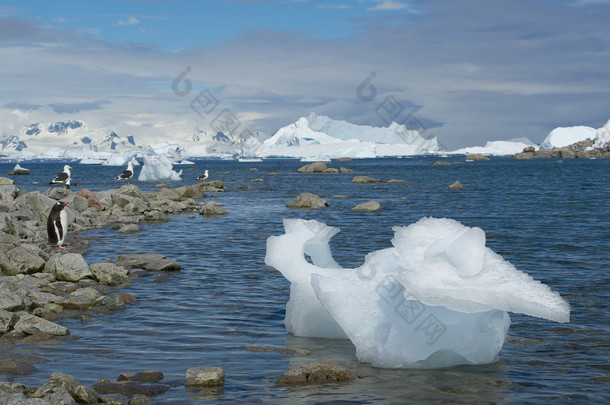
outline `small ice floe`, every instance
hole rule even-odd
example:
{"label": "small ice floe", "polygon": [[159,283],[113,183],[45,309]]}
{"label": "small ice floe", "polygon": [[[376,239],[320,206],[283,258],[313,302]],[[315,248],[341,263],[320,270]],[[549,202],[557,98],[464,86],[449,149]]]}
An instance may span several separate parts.
{"label": "small ice floe", "polygon": [[424,218],[407,227],[394,227],[393,247],[369,253],[362,266],[354,269],[342,269],[332,257],[328,241],[340,230],[314,220],[284,219],[285,235],[268,237],[265,263],[278,269],[291,283],[290,298],[286,306],[285,325],[288,331],[298,336],[337,338],[349,338],[355,346],[358,360],[387,368],[426,368],[445,367],[463,364],[486,364],[496,361],[510,325],[509,311],[561,322],[569,322],[570,305],[547,286],[518,270],[513,265],[485,246],[485,232],[479,228],[471,228],[451,219]]}

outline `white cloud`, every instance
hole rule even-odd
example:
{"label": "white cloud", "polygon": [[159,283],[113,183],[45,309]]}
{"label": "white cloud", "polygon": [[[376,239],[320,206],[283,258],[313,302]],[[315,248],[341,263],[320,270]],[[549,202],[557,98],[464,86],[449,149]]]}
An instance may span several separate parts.
{"label": "white cloud", "polygon": [[135,25],[139,24],[139,20],[134,17],[129,17],[128,19],[124,20],[119,20],[116,24],[116,25],[123,26],[131,25]]}
{"label": "white cloud", "polygon": [[400,10],[408,9],[410,7],[406,4],[398,1],[390,0],[376,0],[379,4],[375,5],[374,7],[368,8],[368,10],[375,11]]}

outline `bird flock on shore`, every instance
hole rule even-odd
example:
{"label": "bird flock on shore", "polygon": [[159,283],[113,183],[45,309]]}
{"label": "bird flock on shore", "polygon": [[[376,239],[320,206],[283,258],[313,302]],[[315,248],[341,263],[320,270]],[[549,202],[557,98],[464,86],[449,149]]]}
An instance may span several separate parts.
{"label": "bird flock on shore", "polygon": [[[48,246],[57,247],[61,249],[65,249],[64,245],[68,228],[67,215],[64,209],[68,204],[68,202],[58,201],[51,209],[47,221]],[[78,183],[72,182],[71,173],[72,166],[65,164],[62,172],[57,174],[54,179],[49,182],[50,185],[61,184],[66,189],[70,189]],[[126,180],[129,185],[134,174],[133,163],[129,161],[126,169],[114,178],[116,180]],[[204,181],[208,179],[210,172],[206,169],[203,174],[197,177],[197,180]]]}

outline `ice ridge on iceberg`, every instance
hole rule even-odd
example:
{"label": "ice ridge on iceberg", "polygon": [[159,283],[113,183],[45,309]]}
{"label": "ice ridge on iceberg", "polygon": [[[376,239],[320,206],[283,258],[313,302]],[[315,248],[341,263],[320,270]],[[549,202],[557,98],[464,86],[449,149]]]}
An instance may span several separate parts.
{"label": "ice ridge on iceberg", "polygon": [[285,325],[288,331],[299,336],[349,338],[355,346],[358,359],[380,367],[395,368],[419,368],[444,367],[462,364],[484,364],[494,362],[501,349],[510,324],[509,311],[564,322],[569,322],[569,305],[556,292],[517,269],[485,246],[485,232],[479,228],[470,228],[450,219],[423,218],[410,226],[394,228],[393,247],[369,253],[362,266],[354,269],[342,269],[332,257],[328,241],[340,230],[314,220],[284,219],[285,235],[268,237],[265,263],[276,268],[291,282],[290,297],[286,307]]}

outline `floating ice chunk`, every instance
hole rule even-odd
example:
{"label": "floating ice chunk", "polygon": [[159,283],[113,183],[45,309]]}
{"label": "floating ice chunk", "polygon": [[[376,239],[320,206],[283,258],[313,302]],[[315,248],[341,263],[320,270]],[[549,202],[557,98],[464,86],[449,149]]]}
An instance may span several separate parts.
{"label": "floating ice chunk", "polygon": [[[267,242],[266,263],[277,268],[291,283],[290,297],[286,309],[285,325],[288,331],[300,336],[348,337],[355,346],[358,360],[382,367],[445,367],[460,364],[483,364],[495,361],[501,349],[510,324],[509,310],[563,322],[569,321],[569,306],[559,295],[510,264],[485,246],[485,232],[479,228],[469,228],[451,219],[425,218],[407,227],[395,227],[394,247],[367,254],[363,265],[355,269],[341,269],[332,257],[328,243],[338,229],[313,220],[284,220],[285,235],[270,237]],[[307,262],[304,255],[310,255],[312,263]]]}
{"label": "floating ice chunk", "polygon": [[[423,218],[416,223],[405,227],[395,227],[395,236],[392,242],[398,252],[399,262],[403,269],[399,276],[399,280],[409,293],[425,304],[434,306],[441,305],[456,311],[467,312],[487,311],[494,308],[548,319],[559,322],[569,322],[569,304],[547,286],[516,269],[512,264],[481,244],[484,240],[484,231],[471,232],[477,228],[468,228],[456,221],[449,219]],[[477,261],[476,267],[482,257],[482,270],[474,275],[469,269],[468,260]],[[454,242],[447,244],[443,241],[451,238],[461,227],[463,234]],[[445,253],[432,256],[428,253],[444,249]],[[463,258],[459,257],[459,251],[463,252]]]}
{"label": "floating ice chunk", "polygon": [[[285,234],[280,236],[270,236],[267,241],[267,251],[265,263],[276,268],[291,282],[290,297],[286,307],[285,326],[288,331],[298,336],[341,338],[346,338],[345,334],[337,323],[321,305],[315,294],[310,282],[312,273],[327,274],[340,271],[340,266],[333,260],[328,243],[331,237],[339,231],[338,229],[313,220],[308,221],[300,219],[284,219]],[[309,264],[305,258],[305,253],[309,256],[314,264]]]}
{"label": "floating ice chunk", "polygon": [[143,156],[144,163],[138,177],[138,181],[177,180],[181,180],[182,169],[178,173],[172,170],[173,167],[171,161],[164,155],[149,155],[151,154]]}

